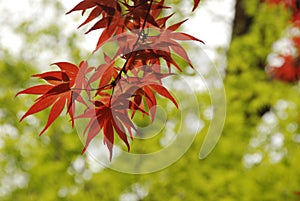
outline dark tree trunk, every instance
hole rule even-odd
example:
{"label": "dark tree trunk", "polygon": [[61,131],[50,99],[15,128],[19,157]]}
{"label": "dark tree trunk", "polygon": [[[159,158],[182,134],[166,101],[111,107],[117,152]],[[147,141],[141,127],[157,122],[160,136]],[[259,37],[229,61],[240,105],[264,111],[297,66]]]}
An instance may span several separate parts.
{"label": "dark tree trunk", "polygon": [[235,15],[233,24],[233,28],[232,37],[234,37],[242,35],[248,32],[253,20],[252,21],[252,17],[248,16],[245,11],[244,5],[242,0],[237,0],[235,8]]}

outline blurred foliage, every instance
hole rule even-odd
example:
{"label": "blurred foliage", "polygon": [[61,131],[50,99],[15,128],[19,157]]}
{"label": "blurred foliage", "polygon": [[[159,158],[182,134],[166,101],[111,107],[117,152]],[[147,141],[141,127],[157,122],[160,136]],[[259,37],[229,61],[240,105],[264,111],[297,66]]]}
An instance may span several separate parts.
{"label": "blurred foliage", "polygon": [[[83,146],[76,132],[71,127],[66,117],[61,117],[43,136],[37,137],[47,118],[47,112],[40,113],[19,123],[19,118],[32,103],[33,97],[22,96],[13,98],[17,91],[31,85],[38,80],[29,79],[30,75],[40,71],[21,55],[12,55],[3,48],[1,52],[0,71],[1,79],[0,96],[0,200],[6,201],[31,200],[51,201],[56,200],[108,200],[133,201],[137,200],[152,201],[165,200],[176,201],[183,200],[192,201],[196,200],[215,201],[250,201],[298,200],[294,192],[300,190],[299,154],[300,130],[299,125],[300,115],[299,86],[271,80],[266,74],[264,68],[268,54],[272,51],[272,44],[281,37],[286,28],[289,15],[282,7],[268,6],[258,0],[242,0],[239,12],[243,12],[249,23],[242,23],[247,27],[240,26],[239,21],[245,19],[236,19],[234,27],[244,30],[235,32],[228,54],[228,66],[226,70],[225,84],[227,96],[227,119],[221,139],[212,153],[204,160],[199,160],[198,155],[209,121],[202,112],[201,117],[205,123],[205,127],[197,137],[192,146],[182,158],[171,166],[156,173],[141,175],[124,174],[97,166],[88,155],[80,155]],[[24,22],[18,29],[26,38],[27,49],[41,36],[50,35],[60,42],[62,36],[58,36],[59,24],[54,22],[46,28],[30,33],[23,31],[29,24],[33,26],[34,22]],[[77,43],[78,36],[70,36],[66,50],[71,51],[70,56],[75,61],[80,61]],[[136,141],[134,150],[152,151],[160,146],[154,139],[141,148]],[[205,111],[211,105],[208,93],[198,97],[201,102],[201,110]],[[47,6],[51,5],[63,12],[60,4],[45,1]],[[42,49],[55,50],[55,45],[50,42],[51,46],[42,46]],[[167,107],[168,103],[162,100],[162,106]]]}

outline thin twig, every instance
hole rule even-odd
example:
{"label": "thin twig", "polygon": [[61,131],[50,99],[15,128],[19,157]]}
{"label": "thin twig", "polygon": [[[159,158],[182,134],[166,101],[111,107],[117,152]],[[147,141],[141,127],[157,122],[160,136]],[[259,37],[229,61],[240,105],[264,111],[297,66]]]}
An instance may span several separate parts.
{"label": "thin twig", "polygon": [[109,105],[111,104],[111,100],[114,92],[114,89],[117,84],[121,78],[122,77],[122,73],[127,73],[126,71],[126,67],[131,57],[136,49],[137,46],[139,42],[141,37],[144,32],[148,16],[149,16],[153,2],[153,0],[151,0],[147,11],[146,16],[143,23],[141,31],[140,31],[137,39],[134,45],[133,44],[133,48],[125,62],[122,68],[115,79],[115,80],[110,83],[112,85],[113,89],[111,96]]}

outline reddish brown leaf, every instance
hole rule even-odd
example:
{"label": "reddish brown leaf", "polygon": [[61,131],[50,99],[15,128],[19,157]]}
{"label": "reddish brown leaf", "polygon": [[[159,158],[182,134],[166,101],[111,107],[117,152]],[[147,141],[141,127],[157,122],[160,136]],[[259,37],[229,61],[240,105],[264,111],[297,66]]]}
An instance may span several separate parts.
{"label": "reddish brown leaf", "polygon": [[28,116],[34,114],[43,110],[47,108],[51,105],[53,104],[56,99],[56,97],[52,96],[47,97],[42,99],[39,99],[36,103],[32,105],[28,111],[24,114],[20,120],[21,121]]}
{"label": "reddish brown leaf", "polygon": [[87,132],[88,128],[89,130],[89,131],[84,148],[82,151],[82,155],[85,152],[92,139],[100,132],[103,126],[104,118],[100,118],[98,119],[91,119],[89,123],[86,127],[84,132]]}
{"label": "reddish brown leaf", "polygon": [[61,97],[56,101],[52,107],[49,115],[47,124],[46,125],[44,128],[40,133],[41,136],[46,130],[57,118],[61,113],[63,111],[66,101],[66,97],[63,96]]}
{"label": "reddish brown leaf", "polygon": [[99,16],[102,12],[103,11],[101,7],[97,7],[93,9],[88,17],[78,28],[79,28],[88,23]]}
{"label": "reddish brown leaf", "polygon": [[[74,125],[75,100],[77,100],[85,105],[84,101],[78,92],[73,93],[71,88],[74,87],[75,81],[79,71],[79,69],[76,65],[66,62],[59,62],[55,63],[62,71],[53,71],[35,75],[32,77],[38,77],[47,81],[51,85],[40,85],[29,88],[19,92],[17,95],[22,94],[31,94],[42,95],[36,99],[36,101],[20,120],[21,121],[28,116],[34,114],[43,110],[54,104],[51,109],[46,126],[44,128],[41,132],[41,134],[45,132],[47,128],[51,125],[60,114],[67,103],[67,112],[71,118],[72,126]],[[89,71],[89,69],[86,62],[82,62],[80,65],[85,72]],[[80,83],[81,88],[82,83]],[[84,83],[86,84],[86,80]]]}
{"label": "reddish brown leaf", "polygon": [[72,92],[69,90],[71,90],[69,86],[69,83],[63,83],[61,84],[60,84],[56,86],[52,87],[52,89],[48,91],[44,94],[44,96],[57,95],[70,91],[68,92]]}
{"label": "reddish brown leaf", "polygon": [[112,123],[111,121],[105,121],[104,124],[103,128],[104,138],[104,144],[108,147],[110,154],[110,161],[112,158],[112,154],[114,142],[114,132],[113,128]]}
{"label": "reddish brown leaf", "polygon": [[126,132],[124,127],[119,120],[115,120],[114,122],[113,120],[113,126],[116,131],[118,135],[125,144],[126,144],[128,151],[130,151],[130,147],[127,137]]}
{"label": "reddish brown leaf", "polygon": [[51,64],[53,65],[57,65],[61,70],[66,72],[67,74],[72,76],[76,76],[78,71],[78,67],[75,65],[71,63],[65,62],[58,62]]}
{"label": "reddish brown leaf", "polygon": [[126,145],[129,151],[130,148],[126,133],[125,128],[126,127],[131,136],[131,130],[134,126],[131,121],[122,111],[126,111],[123,109],[120,110],[115,107],[110,108],[101,101],[96,101],[93,106],[91,106],[86,110],[84,114],[75,118],[89,118],[90,120],[85,129],[84,133],[89,132],[87,137],[85,146],[82,152],[84,153],[89,144],[94,137],[99,134],[99,133],[103,128],[104,140],[105,145],[109,148],[110,154],[110,160],[112,156],[112,152],[114,141],[114,133],[115,131],[120,138]]}
{"label": "reddish brown leaf", "polygon": [[192,11],[194,11],[198,6],[200,2],[200,0],[194,0],[194,6]]}
{"label": "reddish brown leaf", "polygon": [[156,111],[156,107],[157,103],[156,102],[156,98],[153,92],[149,87],[145,86],[144,89],[146,97],[146,102],[150,111],[151,117],[151,121],[153,122],[155,117]]}
{"label": "reddish brown leaf", "polygon": [[95,6],[96,4],[95,5],[96,0],[84,0],[79,3],[72,9],[65,14],[68,14],[72,12],[82,10],[84,14],[84,12],[85,10],[91,8]]}
{"label": "reddish brown leaf", "polygon": [[156,20],[157,24],[161,27],[159,28],[165,28],[167,20],[171,18],[175,13],[173,13],[170,15],[165,17],[159,18],[161,19]]}
{"label": "reddish brown leaf", "polygon": [[32,94],[37,95],[44,94],[45,92],[46,90],[46,92],[53,88],[53,86],[49,85],[37,85],[39,86],[34,86],[27,89],[21,91],[16,94],[16,96],[20,95],[21,94]]}
{"label": "reddish brown leaf", "polygon": [[59,82],[64,81],[68,81],[69,79],[66,73],[61,71],[52,71],[50,72],[44,72],[46,73],[32,75],[32,77],[38,77],[45,80],[49,83],[52,84],[56,84],[58,80]]}
{"label": "reddish brown leaf", "polygon": [[183,47],[178,43],[174,41],[174,45],[171,46],[171,47],[174,51],[177,54],[181,57],[193,68],[194,68],[192,63],[188,56],[188,55]]}
{"label": "reddish brown leaf", "polygon": [[176,31],[183,23],[187,21],[187,19],[184,20],[180,22],[175,24],[168,27],[167,30],[174,31]]}
{"label": "reddish brown leaf", "polygon": [[166,88],[161,85],[156,84],[152,84],[149,86],[159,94],[167,98],[172,101],[177,108],[178,108],[178,105],[176,101]]}
{"label": "reddish brown leaf", "polygon": [[101,35],[98,40],[95,50],[94,49],[93,53],[97,51],[101,46],[103,46],[104,43],[110,39],[113,34],[113,32],[109,30],[105,29],[104,29]]}
{"label": "reddish brown leaf", "polygon": [[161,13],[163,9],[167,9],[172,7],[166,6],[164,6],[165,1],[163,0],[161,0],[159,3],[155,4],[152,5],[151,11],[152,11],[151,13],[154,19],[157,19]]}
{"label": "reddish brown leaf", "polygon": [[92,67],[88,67],[88,62],[84,61],[80,63],[79,67],[79,71],[78,71],[74,85],[74,86],[72,89],[72,91],[77,91],[75,92],[79,95],[77,96],[76,96],[75,100],[77,100],[82,103],[85,104],[80,95],[78,94],[80,94],[82,90],[85,90],[89,97],[90,97],[90,83],[86,76],[89,73],[96,68]]}
{"label": "reddish brown leaf", "polygon": [[195,37],[188,34],[184,33],[173,32],[171,35],[172,39],[179,40],[192,40],[200,42],[204,44],[205,44],[203,41]]}
{"label": "reddish brown leaf", "polygon": [[128,111],[127,113],[124,109],[123,111],[114,111],[114,113],[113,113],[122,123],[126,128],[130,135],[130,138],[133,139],[132,130],[133,132],[133,130],[137,132],[137,131],[134,125],[128,115]]}
{"label": "reddish brown leaf", "polygon": [[109,18],[111,21],[111,18],[109,17],[105,17],[107,18],[103,18],[96,23],[93,27],[89,29],[86,33],[87,34],[92,31],[95,30],[102,28],[105,28],[109,22]]}

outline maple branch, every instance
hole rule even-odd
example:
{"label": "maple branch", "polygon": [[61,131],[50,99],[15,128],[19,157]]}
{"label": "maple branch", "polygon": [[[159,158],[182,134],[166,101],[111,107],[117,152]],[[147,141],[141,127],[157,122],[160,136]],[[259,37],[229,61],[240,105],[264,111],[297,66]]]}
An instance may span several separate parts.
{"label": "maple branch", "polygon": [[[144,34],[144,32],[148,16],[149,16],[153,2],[153,0],[150,0],[149,6],[143,23],[141,31],[140,31],[137,39],[134,45],[133,46],[132,51],[131,51],[122,68],[115,79],[115,80],[110,83],[111,86],[113,87],[111,97],[113,96],[114,90],[115,87],[121,78],[124,71],[125,75],[127,73],[126,68],[127,65],[129,61],[132,56],[134,51],[135,51],[138,44],[141,39],[142,34]],[[111,103],[111,99],[110,97],[110,101],[109,106]],[[149,1],[145,2],[148,3]]]}
{"label": "maple branch", "polygon": [[86,91],[96,91],[101,90],[110,85],[106,85],[106,86],[99,88],[92,88],[88,89],[84,88],[71,88],[71,90],[78,91],[83,91],[81,90]]}
{"label": "maple branch", "polygon": [[[146,25],[147,19],[151,10],[152,4],[153,4],[153,0],[151,0],[145,17],[142,27],[142,29],[139,33],[138,37],[134,45],[133,44],[133,48],[128,57],[126,61],[118,75],[115,80],[115,82],[118,82],[121,77],[121,74],[124,72],[126,75],[126,67],[128,63],[129,60],[133,54],[134,50],[135,52],[136,46],[137,46],[139,41],[140,41],[142,34],[144,34],[145,27]],[[146,4],[148,2],[147,0]],[[114,86],[113,83],[112,85]],[[116,86],[116,83],[115,84]]]}

